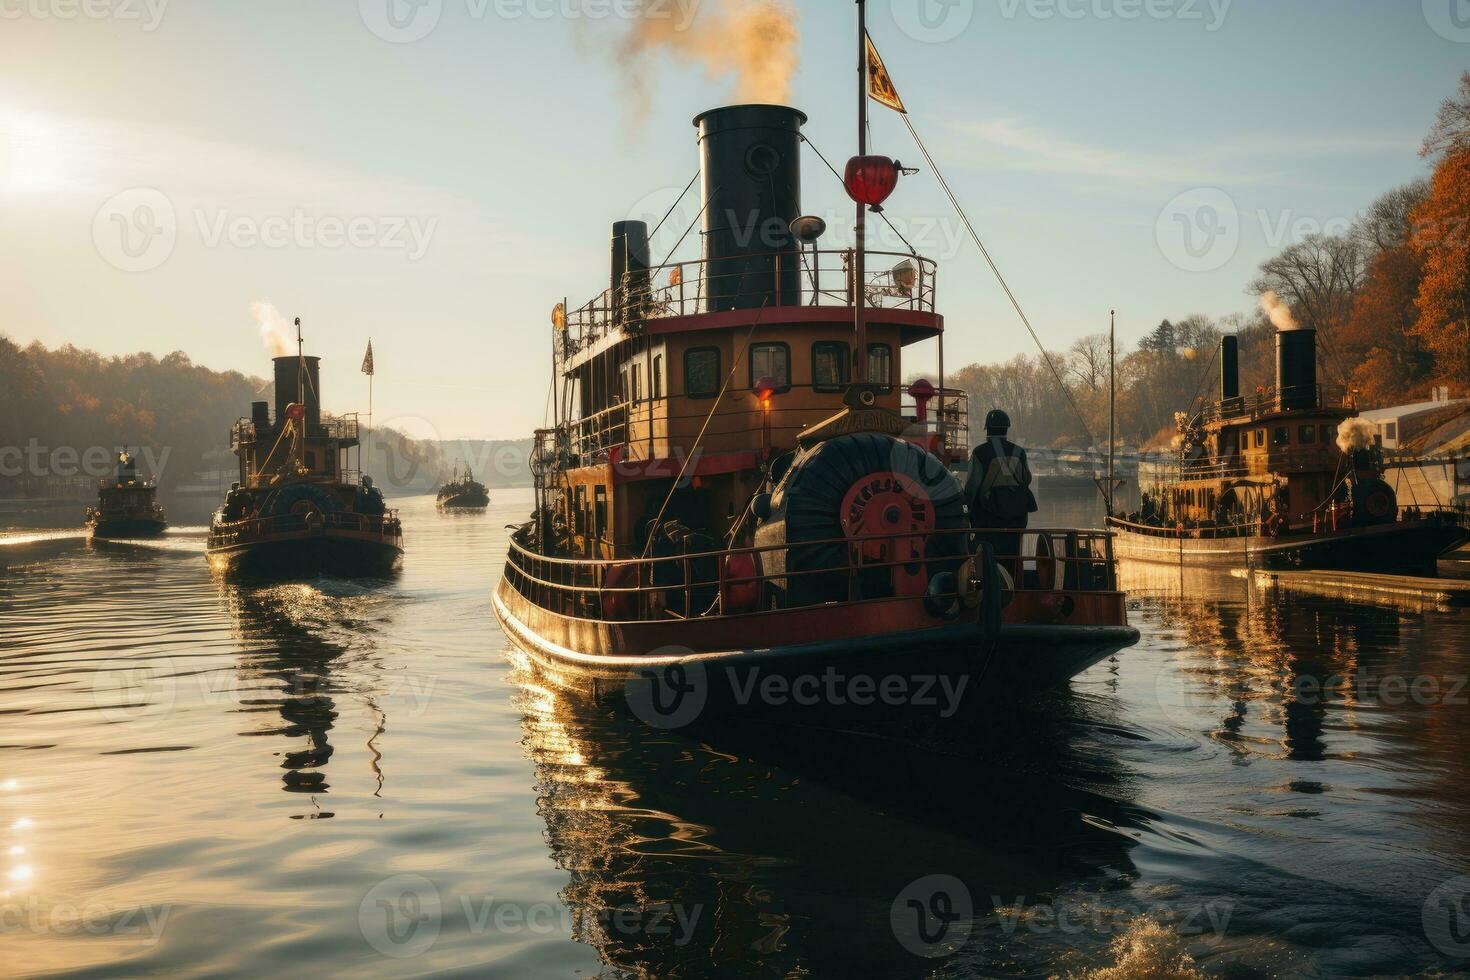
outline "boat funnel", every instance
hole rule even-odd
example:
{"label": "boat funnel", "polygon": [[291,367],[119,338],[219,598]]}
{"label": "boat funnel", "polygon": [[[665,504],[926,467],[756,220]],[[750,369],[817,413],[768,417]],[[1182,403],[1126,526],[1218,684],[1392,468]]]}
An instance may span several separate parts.
{"label": "boat funnel", "polygon": [[1220,344],[1220,389],[1222,401],[1239,398],[1239,373],[1238,338],[1234,334],[1222,336]]}
{"label": "boat funnel", "polygon": [[648,292],[650,255],[647,223],[638,219],[614,222],[612,229],[610,282],[613,308],[620,323],[638,319]]}
{"label": "boat funnel", "polygon": [[275,406],[275,418],[278,425],[285,419],[287,406],[298,401],[304,404],[308,431],[319,428],[321,420],[319,371],[319,357],[289,355],[274,358]]}
{"label": "boat funnel", "polygon": [[1279,407],[1283,409],[1313,408],[1317,406],[1317,391],[1315,330],[1310,327],[1276,331],[1277,372],[1276,384]]}
{"label": "boat funnel", "polygon": [[800,129],[808,117],[792,107],[748,103],[709,110],[694,118],[701,154],[703,213],[703,249],[706,307],[707,312],[800,304],[800,272],[799,245],[790,232],[790,223],[800,215]]}

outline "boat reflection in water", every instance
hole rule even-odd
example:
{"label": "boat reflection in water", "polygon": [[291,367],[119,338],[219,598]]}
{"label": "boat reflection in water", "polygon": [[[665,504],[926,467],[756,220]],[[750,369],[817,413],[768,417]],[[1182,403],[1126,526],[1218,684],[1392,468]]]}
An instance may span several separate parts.
{"label": "boat reflection in water", "polygon": [[[329,582],[324,586],[348,591],[332,594],[314,584],[296,583],[253,588],[217,575],[223,601],[233,621],[235,634],[244,649],[238,667],[238,711],[257,716],[254,727],[240,734],[293,739],[294,747],[280,752],[283,791],[323,796],[331,789],[327,769],[334,752],[330,737],[338,718],[337,697],[344,695],[364,699],[378,724],[373,739],[383,732],[384,720],[371,691],[361,690],[360,680],[373,672],[363,670],[362,633],[352,636],[350,653],[346,635],[369,613],[365,606],[380,601],[369,592],[360,592],[343,582]],[[317,802],[315,811],[297,816],[317,820],[334,816]],[[370,757],[379,791],[383,782],[375,750]]]}
{"label": "boat reflection in water", "polygon": [[[1107,724],[1085,703],[1063,692],[1029,708],[996,716],[994,705],[896,732],[801,728],[793,714],[778,721],[720,719],[717,731],[672,732],[645,725],[624,707],[599,707],[544,681],[522,652],[512,651],[526,743],[538,781],[540,811],[553,858],[571,877],[563,893],[576,939],[596,948],[605,964],[636,976],[733,975],[758,976],[920,976],[933,969],[938,949],[890,923],[896,905],[906,917],[905,890],[932,872],[963,882],[966,895],[944,895],[945,908],[974,903],[975,920],[958,923],[946,940],[964,947],[957,956],[990,956],[1004,920],[989,914],[994,895],[1029,902],[1046,893],[1126,889],[1134,874],[1128,855],[1144,816],[1128,802],[1129,790],[1113,762],[1072,744],[1069,730]],[[1006,956],[1023,960],[1025,952],[1011,947]]]}

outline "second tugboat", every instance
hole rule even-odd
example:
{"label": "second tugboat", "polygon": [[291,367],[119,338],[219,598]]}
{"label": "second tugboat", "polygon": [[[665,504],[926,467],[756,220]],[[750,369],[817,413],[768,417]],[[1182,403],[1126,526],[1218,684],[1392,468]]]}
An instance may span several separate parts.
{"label": "second tugboat", "polygon": [[471,469],[467,466],[462,476],[456,466],[451,481],[440,487],[437,493],[437,507],[446,510],[483,510],[489,505],[489,494],[485,485],[475,480]]}
{"label": "second tugboat", "polygon": [[1433,574],[1436,554],[1468,536],[1453,512],[1400,507],[1394,490],[1386,481],[1383,460],[1348,391],[1317,384],[1315,329],[1294,326],[1276,333],[1276,386],[1247,397],[1239,392],[1237,337],[1224,336],[1219,349],[1221,400],[1194,414],[1180,414],[1178,477],[1145,489],[1140,513],[1110,517],[1119,557],[1174,564],[1247,566],[1271,569],[1320,569]]}
{"label": "second tugboat", "polygon": [[360,446],[358,416],[322,417],[318,358],[301,354],[300,322],[297,318],[298,355],[274,358],[275,418],[271,419],[267,402],[253,402],[251,416],[238,421],[231,432],[232,449],[239,459],[239,481],[232,485],[223,506],[213,516],[206,548],[211,565],[219,569],[269,575],[325,574],[346,575],[380,575],[394,570],[403,553],[401,525],[396,511],[387,508],[382,494],[360,470],[360,453],[355,459],[351,451]]}
{"label": "second tugboat", "polygon": [[98,505],[87,509],[86,522],[93,537],[101,538],[132,538],[158,536],[168,527],[163,510],[156,500],[157,485],[154,481],[138,479],[135,458],[125,449],[119,452],[117,469],[114,477],[100,481]]}

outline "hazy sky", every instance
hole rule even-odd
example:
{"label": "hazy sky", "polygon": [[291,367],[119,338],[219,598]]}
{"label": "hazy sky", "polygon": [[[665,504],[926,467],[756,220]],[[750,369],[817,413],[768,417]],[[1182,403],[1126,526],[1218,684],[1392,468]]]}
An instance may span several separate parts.
{"label": "hazy sky", "polygon": [[[265,375],[269,368],[250,310],[260,300],[304,321],[309,351],[322,355],[328,409],[366,409],[366,382],[357,369],[368,336],[377,352],[376,413],[421,435],[519,437],[543,421],[549,377],[549,308],[565,295],[576,306],[606,285],[608,226],[624,216],[657,218],[697,168],[691,116],[732,98],[732,81],[671,60],[656,63],[643,116],[611,52],[629,25],[618,0],[0,0],[0,330],[21,342],[73,343],[110,353],[183,350],[199,363]],[[1416,150],[1440,102],[1470,63],[1470,3],[1451,0],[870,0],[870,27],[917,125],[1051,348],[1105,327],[1112,306],[1129,341],[1166,316],[1231,314],[1251,306],[1244,290],[1259,261],[1305,232],[1342,226],[1384,190],[1426,172]],[[927,172],[903,181],[888,211],[921,251],[940,259],[939,303],[948,320],[950,366],[1033,350]],[[797,0],[800,58],[791,101],[811,116],[807,135],[835,162],[853,151],[853,5],[842,0]],[[843,245],[849,212],[838,184],[810,154],[804,161],[804,209],[837,221],[826,243]],[[895,115],[874,108],[875,151],[920,162]],[[718,0],[659,0],[675,19],[717,14]],[[661,234],[654,260],[674,242]]]}

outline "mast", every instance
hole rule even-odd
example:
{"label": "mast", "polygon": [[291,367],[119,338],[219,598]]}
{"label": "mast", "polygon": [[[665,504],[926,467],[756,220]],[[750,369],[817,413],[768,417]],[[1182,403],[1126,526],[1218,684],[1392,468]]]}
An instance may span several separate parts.
{"label": "mast", "polygon": [[1109,384],[1110,388],[1109,407],[1109,433],[1107,469],[1107,491],[1105,499],[1109,517],[1114,516],[1115,470],[1114,466],[1116,415],[1115,329],[1116,313],[1114,309],[1110,314],[1109,349]]}
{"label": "mast", "polygon": [[[853,384],[867,384],[867,370],[866,330],[864,309],[865,291],[865,205],[860,201],[856,203],[853,277],[855,343]],[[866,0],[856,0],[858,15],[857,58],[858,90],[858,156],[865,156],[867,148],[867,76],[865,10]]]}

